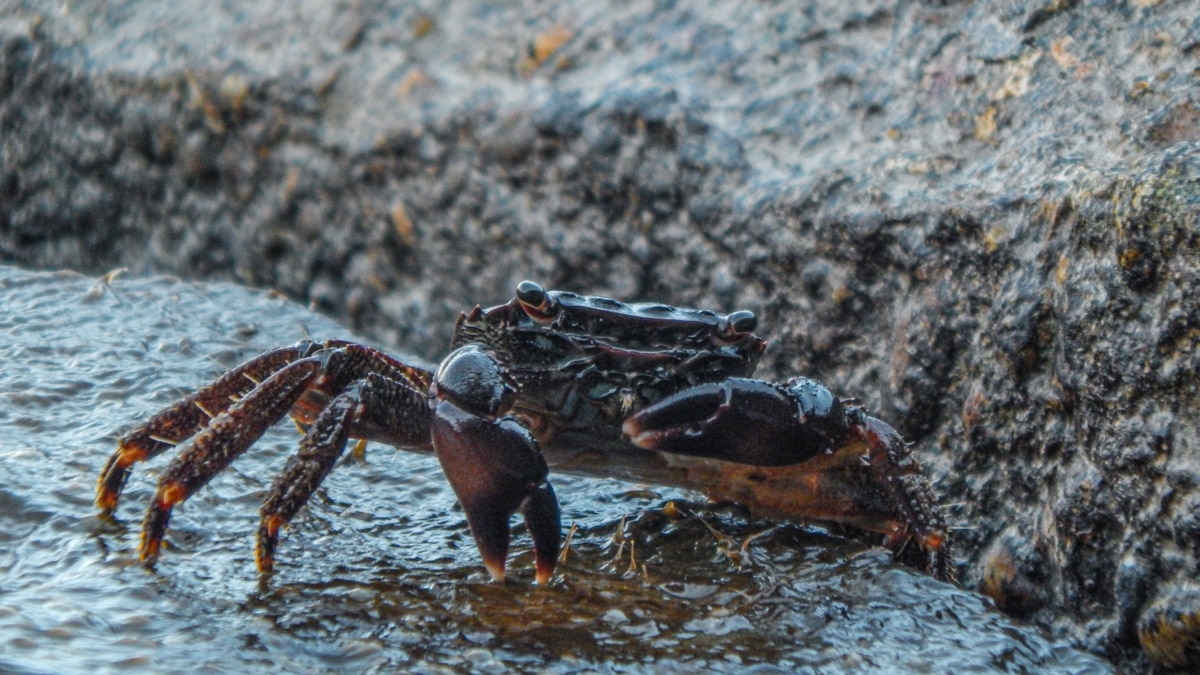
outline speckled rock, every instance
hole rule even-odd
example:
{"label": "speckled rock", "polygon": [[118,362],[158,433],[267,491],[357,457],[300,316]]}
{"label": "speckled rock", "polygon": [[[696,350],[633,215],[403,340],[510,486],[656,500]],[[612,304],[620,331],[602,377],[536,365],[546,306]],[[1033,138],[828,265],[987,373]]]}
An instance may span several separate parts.
{"label": "speckled rock", "polygon": [[808,3],[442,3],[436,11],[398,2],[193,7],[149,0],[73,5],[27,0],[0,11],[0,260],[32,267],[70,267],[98,274],[116,267],[240,281],[281,291],[351,323],[369,336],[432,357],[442,353],[457,310],[503,299],[522,277],[572,290],[758,312],[773,344],[763,367],[769,377],[804,372],[862,400],[912,438],[952,509],[966,579],[1006,608],[1127,666],[1196,665],[1200,633],[1197,410],[1200,175],[1200,8],[1187,0],[895,3],[867,0]]}

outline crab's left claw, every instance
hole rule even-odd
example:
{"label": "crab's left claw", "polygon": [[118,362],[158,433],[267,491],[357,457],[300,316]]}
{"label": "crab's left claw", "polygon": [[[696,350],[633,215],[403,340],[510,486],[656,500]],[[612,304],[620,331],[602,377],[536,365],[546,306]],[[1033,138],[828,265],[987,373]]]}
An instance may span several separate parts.
{"label": "crab's left claw", "polygon": [[435,376],[431,433],[435,450],[444,471],[462,506],[483,561],[493,579],[503,580],[510,537],[509,521],[514,512],[522,512],[533,541],[537,583],[548,582],[555,568],[561,536],[559,507],[553,489],[547,481],[548,468],[534,438],[515,418],[501,415],[511,405],[512,389],[492,356],[477,348],[467,347],[449,357]]}
{"label": "crab's left claw", "polygon": [[794,465],[806,461],[846,436],[846,416],[841,402],[824,387],[812,380],[796,380],[788,387],[746,378],[731,378],[723,382],[694,386],[642,410],[624,421],[623,433],[634,444],[645,448],[760,466]]}
{"label": "crab's left claw", "polygon": [[860,407],[842,403],[817,381],[796,377],[782,385],[736,378],[720,383],[699,385],[679,392],[636,413],[624,422],[623,433],[634,445],[651,450],[723,460],[719,463],[695,463],[686,470],[697,473],[691,483],[705,486],[711,496],[737,502],[768,515],[838,522],[886,535],[889,547],[901,558],[920,567],[941,580],[954,578],[944,522],[928,482],[899,433],[882,421],[865,415]]}

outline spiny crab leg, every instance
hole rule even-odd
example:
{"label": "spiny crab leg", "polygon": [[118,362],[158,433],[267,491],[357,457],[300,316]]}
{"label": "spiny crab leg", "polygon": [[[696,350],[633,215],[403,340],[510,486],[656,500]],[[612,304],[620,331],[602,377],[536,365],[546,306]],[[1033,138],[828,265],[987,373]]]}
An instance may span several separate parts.
{"label": "spiny crab leg", "polygon": [[133,464],[153,458],[192,436],[209,424],[213,418],[223,413],[261,382],[290,363],[306,357],[322,346],[313,342],[305,341],[292,346],[277,349],[261,355],[229,371],[211,384],[157,414],[142,426],[125,435],[120,439],[118,448],[110,457],[101,473],[97,486],[96,504],[104,514],[109,514],[115,509]]}
{"label": "spiny crab leg", "polygon": [[886,535],[889,548],[899,557],[916,557],[918,564],[937,579],[954,579],[946,527],[927,480],[899,433],[887,424],[833,398],[825,388],[811,380],[796,377],[782,385],[734,378],[718,384],[697,385],[662,400],[626,419],[622,430],[630,441],[642,448],[724,461],[690,462],[688,484],[703,485],[711,497],[735,501],[762,515],[838,522]]}
{"label": "spiny crab leg", "polygon": [[872,478],[860,484],[858,492],[876,496],[875,516],[859,525],[865,530],[883,532],[887,537],[888,547],[899,557],[910,557],[935,578],[947,581],[955,581],[954,564],[950,553],[948,530],[929,481],[901,435],[889,425],[875,417],[863,416],[860,424],[852,425],[852,434],[858,437],[844,444],[852,447],[855,439],[864,442],[869,450],[866,455]]}
{"label": "spiny crab leg", "polygon": [[330,401],[309,428],[297,451],[274,482],[261,508],[256,551],[256,562],[259,572],[270,572],[274,565],[274,557],[280,529],[292,520],[333,468],[337,460],[341,456],[350,437],[385,438],[396,444],[418,449],[428,445],[430,434],[425,392],[402,382],[371,373],[362,383],[352,384]]}
{"label": "spiny crab leg", "polygon": [[194,437],[182,450],[162,476],[144,521],[140,554],[141,561],[151,566],[157,559],[162,539],[165,534],[173,507],[186,499],[244,452],[271,426],[286,414],[321,370],[321,361],[311,358],[292,363],[266,380],[226,411],[213,418],[206,428]]}
{"label": "spiny crab leg", "polygon": [[187,440],[161,478],[144,521],[140,557],[149,566],[156,561],[174,506],[187,499],[250,447],[271,426],[288,414],[307,431],[298,455],[293,457],[266,499],[262,513],[257,558],[260,571],[270,571],[279,529],[292,519],[329,472],[350,437],[377,440],[420,451],[430,451],[429,415],[426,397],[432,374],[369,348],[343,341],[306,342],[276,350],[247,362],[125,436],[102,472],[97,491],[97,504],[107,513],[115,507],[131,465],[159,454],[183,440]]}

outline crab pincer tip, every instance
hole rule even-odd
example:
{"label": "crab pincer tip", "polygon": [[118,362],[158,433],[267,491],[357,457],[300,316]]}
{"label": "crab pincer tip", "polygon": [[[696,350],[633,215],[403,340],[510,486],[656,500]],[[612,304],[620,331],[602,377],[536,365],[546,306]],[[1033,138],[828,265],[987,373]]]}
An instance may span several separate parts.
{"label": "crab pincer tip", "polygon": [[664,432],[645,429],[640,418],[634,416],[626,419],[622,425],[622,435],[633,445],[646,449],[656,449],[657,442],[663,438]]}
{"label": "crab pincer tip", "polygon": [[535,564],[536,574],[536,581],[537,585],[542,586],[548,584],[552,577],[555,569],[555,566],[552,561],[548,564],[544,561],[540,560]]}
{"label": "crab pincer tip", "polygon": [[505,562],[503,558],[498,560],[494,559],[485,559],[484,564],[491,578],[495,582],[504,582],[506,577]]}

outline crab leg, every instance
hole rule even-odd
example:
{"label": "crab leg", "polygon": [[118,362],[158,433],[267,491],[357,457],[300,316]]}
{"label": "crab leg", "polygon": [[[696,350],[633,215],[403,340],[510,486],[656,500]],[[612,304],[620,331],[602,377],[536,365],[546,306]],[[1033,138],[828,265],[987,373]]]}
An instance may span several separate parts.
{"label": "crab leg", "polygon": [[337,460],[341,456],[350,437],[379,439],[401,447],[424,448],[430,444],[429,416],[424,392],[419,392],[406,384],[372,374],[363,385],[352,385],[332,399],[315,420],[301,442],[299,449],[273,484],[262,506],[256,550],[256,563],[260,573],[272,571],[280,529],[292,520],[332,469]]}
{"label": "crab leg", "polygon": [[[267,540],[262,564],[269,570],[277,531],[300,507],[328,472],[345,443],[345,434],[330,456],[328,435],[341,433],[340,424],[362,422],[345,432],[363,438],[370,438],[416,449],[429,449],[428,416],[424,394],[430,374],[371,349],[338,341],[330,348],[284,366],[215,418],[186,444],[161,479],[144,522],[141,553],[143,563],[154,565],[174,506],[188,498],[250,447],[267,429],[289,413],[303,425],[325,419],[309,445],[329,464],[306,478],[303,474],[304,457],[298,460],[302,468],[293,468],[290,477],[302,480],[302,487],[291,497],[273,501],[282,511],[263,514]],[[364,378],[373,393],[369,400],[360,400],[357,386],[328,416],[322,412],[339,396],[368,373],[377,373]],[[369,417],[362,412],[368,407],[377,412]],[[389,413],[384,410],[395,403],[397,408]],[[277,483],[275,491],[287,489]]]}
{"label": "crab leg", "polygon": [[320,359],[311,358],[295,362],[271,376],[229,409],[217,416],[185,446],[160,479],[154,498],[144,520],[140,558],[146,565],[153,565],[157,559],[162,538],[165,534],[173,507],[193,494],[250,447],[266,430],[284,416],[322,370]]}
{"label": "crab leg", "polygon": [[880,487],[887,495],[885,501],[902,516],[900,526],[889,533],[889,546],[900,557],[910,542],[915,542],[913,557],[923,564],[926,571],[937,579],[955,581],[954,565],[950,550],[947,526],[930,484],[902,437],[894,428],[878,419],[867,416],[859,429],[871,449],[870,461],[873,477],[872,484]]}
{"label": "crab leg", "polygon": [[[341,367],[357,373],[376,372],[423,391],[428,388],[431,376],[430,372],[406,364],[379,351],[341,340],[331,340],[323,342],[302,341],[294,345],[273,350],[250,360],[226,373],[212,383],[153,416],[147,423],[123,436],[116,451],[111,455],[101,473],[97,486],[96,505],[107,515],[117,507],[121,492],[134,464],[151,459],[194,435],[209,425],[212,420],[228,410],[261,382],[293,363],[322,352],[340,352]],[[312,422],[326,400],[315,393],[311,400],[301,399],[290,413],[299,423]]]}
{"label": "crab leg", "polygon": [[310,341],[304,341],[292,346],[277,349],[261,355],[231,370],[209,385],[155,415],[147,423],[123,436],[120,440],[118,449],[111,455],[101,473],[97,486],[96,504],[104,513],[111,513],[117,505],[123,488],[133,464],[150,459],[192,436],[210,423],[211,419],[223,413],[259,383],[289,364],[306,357],[324,346]]}
{"label": "crab leg", "polygon": [[255,556],[257,569],[263,573],[272,571],[279,530],[290,521],[332,469],[336,461],[342,454],[349,436],[349,432],[360,406],[360,393],[357,387],[352,387],[334,398],[319,415],[301,442],[298,453],[291,458],[284,470],[276,479],[262,507]]}

